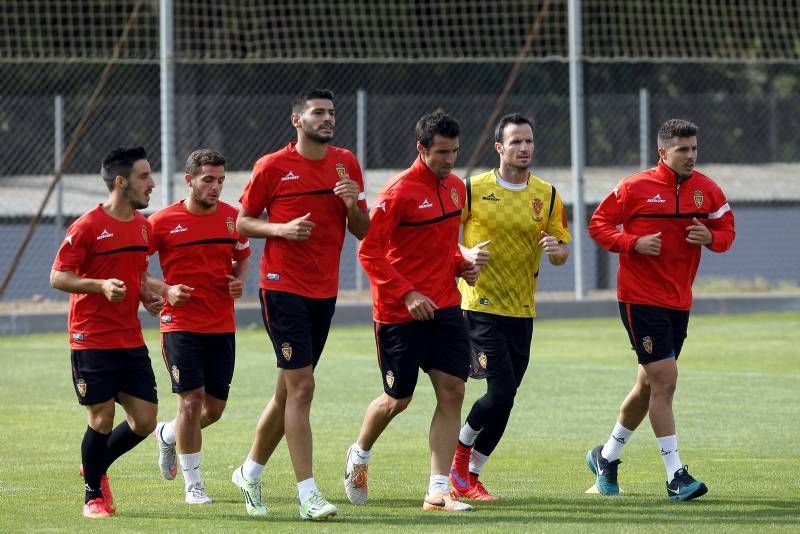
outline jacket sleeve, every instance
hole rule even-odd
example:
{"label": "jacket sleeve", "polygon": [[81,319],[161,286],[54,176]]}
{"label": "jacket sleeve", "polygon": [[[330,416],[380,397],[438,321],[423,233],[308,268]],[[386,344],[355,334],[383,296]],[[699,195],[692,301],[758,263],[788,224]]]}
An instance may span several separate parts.
{"label": "jacket sleeve", "polygon": [[460,276],[465,270],[464,265],[465,259],[461,253],[460,248],[456,246],[453,258],[455,266],[454,272],[456,273],[456,276]]}
{"label": "jacket sleeve", "polygon": [[590,220],[588,230],[591,237],[606,250],[617,253],[629,252],[633,250],[638,236],[627,234],[623,232],[617,227],[624,222],[624,185],[622,181],[601,203],[595,211]]}
{"label": "jacket sleeve", "polygon": [[399,223],[402,208],[391,196],[380,194],[377,199],[370,214],[370,230],[360,244],[358,257],[372,284],[381,288],[382,294],[386,295],[391,299],[401,301],[406,294],[414,289],[413,285],[395,269],[393,265],[387,260],[387,248],[393,232]]}
{"label": "jacket sleeve", "polygon": [[723,194],[721,194],[720,205],[714,212],[710,213],[708,217],[707,226],[712,234],[712,243],[706,247],[715,253],[721,253],[730,249],[733,243],[735,236],[734,216],[729,204]]}

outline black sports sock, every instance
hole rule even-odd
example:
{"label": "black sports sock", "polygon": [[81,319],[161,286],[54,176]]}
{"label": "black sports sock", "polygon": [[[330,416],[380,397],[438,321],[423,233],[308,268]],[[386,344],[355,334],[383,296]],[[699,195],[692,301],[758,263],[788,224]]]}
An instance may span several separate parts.
{"label": "black sports sock", "polygon": [[127,419],[115,427],[110,436],[107,443],[107,451],[105,468],[104,473],[113,462],[122,455],[129,451],[144,440],[146,438],[133,432],[128,424]]}
{"label": "black sports sock", "polygon": [[100,488],[100,480],[106,469],[107,443],[109,442],[110,434],[103,434],[87,426],[81,446],[81,453],[85,485],[85,504],[91,500],[102,496]]}

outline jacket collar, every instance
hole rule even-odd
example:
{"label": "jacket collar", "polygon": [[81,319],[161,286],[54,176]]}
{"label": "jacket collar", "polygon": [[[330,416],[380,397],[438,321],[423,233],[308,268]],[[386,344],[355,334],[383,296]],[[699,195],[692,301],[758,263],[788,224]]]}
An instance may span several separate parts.
{"label": "jacket collar", "polygon": [[[660,158],[658,164],[655,170],[657,176],[659,180],[669,185],[674,185],[678,183],[677,177],[677,173],[666,165]],[[695,175],[696,171],[694,169],[691,175],[687,178],[680,183],[683,183],[690,179]]]}
{"label": "jacket collar", "polygon": [[420,177],[425,183],[429,183],[434,186],[437,186],[442,183],[445,179],[440,178],[432,172],[422,159],[421,155],[418,155],[417,158],[411,168],[416,176]]}

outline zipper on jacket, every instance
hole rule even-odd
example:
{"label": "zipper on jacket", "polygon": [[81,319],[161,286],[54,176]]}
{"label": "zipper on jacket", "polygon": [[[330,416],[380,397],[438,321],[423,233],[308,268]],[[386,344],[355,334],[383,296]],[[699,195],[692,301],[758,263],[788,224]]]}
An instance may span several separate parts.
{"label": "zipper on jacket", "polygon": [[445,186],[440,182],[437,187],[436,186],[437,198],[438,200],[440,205],[441,215],[443,216],[447,213],[444,209],[443,202],[441,198],[440,190]]}
{"label": "zipper on jacket", "polygon": [[680,187],[680,183],[678,180],[676,183],[676,194],[675,192],[676,198],[676,207],[675,214],[678,215],[680,211],[679,208],[680,202],[679,197]]}

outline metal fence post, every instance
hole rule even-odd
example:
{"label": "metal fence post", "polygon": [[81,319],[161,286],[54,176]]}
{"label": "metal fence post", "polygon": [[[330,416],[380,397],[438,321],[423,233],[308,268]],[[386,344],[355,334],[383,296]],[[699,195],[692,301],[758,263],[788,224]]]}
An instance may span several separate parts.
{"label": "metal fence post", "polygon": [[575,295],[576,300],[584,300],[586,292],[584,287],[583,236],[586,230],[586,223],[584,219],[584,160],[585,156],[584,133],[584,112],[581,25],[581,5],[580,0],[569,0],[568,22],[569,26],[569,68],[570,102],[571,158],[572,187],[573,191],[573,219],[572,223]]}
{"label": "metal fence post", "polygon": [[161,110],[161,145],[162,197],[163,207],[169,206],[173,202],[174,144],[174,48],[173,44],[174,28],[174,9],[172,0],[160,0],[160,78]]}
{"label": "metal fence post", "polygon": [[[63,158],[64,140],[64,104],[62,95],[56,95],[54,98],[54,172],[58,173]],[[64,239],[63,194],[63,188],[64,178],[62,177],[58,182],[56,188],[55,238],[56,248],[60,246],[61,241]]]}
{"label": "metal fence post", "polygon": [[[357,94],[356,129],[356,155],[363,172],[366,174],[367,160],[367,94],[365,89],[358,89]],[[363,271],[360,265],[356,254],[354,258],[355,270],[355,286],[358,291],[364,289]],[[358,246],[356,243],[356,250]]]}
{"label": "metal fence post", "polygon": [[649,93],[647,88],[640,88],[639,95],[639,130],[640,134],[639,138],[640,142],[640,168],[645,169],[649,167],[649,157],[648,155],[650,150],[649,143]]}

